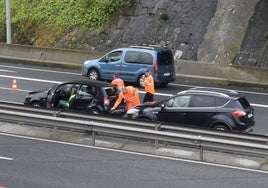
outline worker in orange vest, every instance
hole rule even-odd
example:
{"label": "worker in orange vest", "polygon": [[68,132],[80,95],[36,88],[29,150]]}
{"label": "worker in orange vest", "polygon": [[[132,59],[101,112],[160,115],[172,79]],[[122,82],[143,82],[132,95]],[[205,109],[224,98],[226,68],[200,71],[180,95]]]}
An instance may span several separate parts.
{"label": "worker in orange vest", "polygon": [[154,80],[152,75],[151,75],[149,70],[148,71],[148,68],[143,76],[143,80],[142,85],[145,89],[146,94],[145,94],[144,98],[143,103],[148,102],[153,102],[154,100],[155,89],[154,84]]}
{"label": "worker in orange vest", "polygon": [[111,86],[115,86],[119,92],[121,92],[123,87],[125,87],[124,81],[119,77],[118,73],[114,73],[113,75],[113,79],[110,84]]}
{"label": "worker in orange vest", "polygon": [[132,107],[140,104],[139,92],[138,89],[132,86],[125,86],[127,87],[123,87],[121,92],[120,92],[118,97],[114,105],[111,110],[113,110],[117,108],[118,106],[122,101],[124,99],[128,110],[129,109]]}

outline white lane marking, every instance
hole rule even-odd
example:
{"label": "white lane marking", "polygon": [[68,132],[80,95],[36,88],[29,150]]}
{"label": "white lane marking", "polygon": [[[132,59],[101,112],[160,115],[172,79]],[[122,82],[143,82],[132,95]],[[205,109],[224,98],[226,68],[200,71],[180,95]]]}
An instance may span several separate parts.
{"label": "white lane marking", "polygon": [[[31,92],[31,90],[27,90],[19,89],[17,91],[27,92]],[[12,88],[10,88],[0,87],[0,89],[5,90],[12,90]]]}
{"label": "white lane marking", "polygon": [[[47,72],[58,73],[63,74],[78,75],[82,75],[79,73],[75,73],[60,71],[56,71],[45,69],[37,69],[33,68],[19,67],[12,66],[0,65],[0,67],[10,68],[17,69],[31,70],[36,71],[43,72]],[[82,69],[82,64],[81,67]]]}
{"label": "white lane marking", "polygon": [[53,83],[60,83],[58,84],[62,83],[62,82],[51,80],[36,79],[32,78],[21,77],[15,76],[1,75],[0,75],[0,77],[7,78],[14,78],[22,80],[34,81],[38,82]]}
{"label": "white lane marking", "polygon": [[0,156],[0,159],[5,160],[13,160],[13,158],[4,157]]}
{"label": "white lane marking", "polygon": [[17,71],[12,71],[8,70],[0,69],[0,72],[15,72]]}
{"label": "white lane marking", "polygon": [[86,145],[61,141],[51,140],[47,139],[37,138],[19,135],[15,135],[7,133],[0,133],[0,135],[8,136],[12,137],[28,139],[33,140],[48,142],[52,143],[63,144],[73,146],[77,146],[81,147],[97,149],[101,150],[110,151],[121,153],[143,156],[161,159],[171,160],[185,162],[197,164],[201,164],[211,166],[227,168],[231,169],[235,169],[252,172],[256,172],[266,174],[268,174],[268,171],[258,170],[233,166],[218,164],[206,162],[192,160],[175,158],[171,157],[163,156],[159,156],[151,154],[142,153],[131,151],[125,151],[116,149],[99,147],[97,146]]}
{"label": "white lane marking", "polygon": [[[41,82],[52,83],[56,83],[60,84],[63,82],[51,80],[36,79],[23,77],[16,77],[16,79],[26,80],[31,81]],[[252,104],[252,106],[267,108],[268,108],[268,105],[256,104]],[[156,94],[157,95],[164,96],[168,96],[167,97],[174,95],[173,94],[157,93]],[[14,78],[14,76],[2,75],[0,75],[0,77],[9,78]],[[252,93],[262,95],[268,95],[268,94],[264,93],[250,92],[247,93]],[[22,91],[29,92],[29,90],[21,90],[21,89],[18,91]],[[0,89],[7,89],[12,90],[9,88],[1,88],[0,86]],[[182,86],[182,85],[181,84],[172,84],[175,85]],[[139,93],[146,93],[143,91],[139,91]],[[183,85],[183,86],[185,86],[187,85]],[[190,86],[189,84],[188,86]]]}
{"label": "white lane marking", "polygon": [[[242,90],[231,89],[229,90],[234,90],[241,93],[255,94],[268,96],[268,93],[255,92]],[[191,87],[201,87],[199,86],[192,85],[178,84],[170,83],[169,85],[180,86],[193,88]]]}

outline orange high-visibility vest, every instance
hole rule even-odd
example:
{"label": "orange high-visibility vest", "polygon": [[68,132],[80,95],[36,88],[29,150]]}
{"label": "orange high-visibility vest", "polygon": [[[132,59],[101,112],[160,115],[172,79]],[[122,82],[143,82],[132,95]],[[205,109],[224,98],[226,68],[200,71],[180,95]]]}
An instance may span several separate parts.
{"label": "orange high-visibility vest", "polygon": [[120,87],[124,87],[124,81],[123,80],[119,78],[116,78],[112,80],[111,85]]}
{"label": "orange high-visibility vest", "polygon": [[148,92],[152,94],[155,94],[154,81],[153,77],[151,76],[153,75],[148,75],[150,76],[145,77],[143,84],[143,88],[144,87],[146,92]]}
{"label": "orange high-visibility vest", "polygon": [[128,86],[124,88],[126,89],[126,93],[120,92],[118,98],[115,103],[113,107],[113,108],[117,108],[118,106],[122,101],[124,99],[126,103],[127,107],[127,109],[130,109],[132,107],[140,104],[140,100],[139,96],[138,89],[133,87],[134,86]]}

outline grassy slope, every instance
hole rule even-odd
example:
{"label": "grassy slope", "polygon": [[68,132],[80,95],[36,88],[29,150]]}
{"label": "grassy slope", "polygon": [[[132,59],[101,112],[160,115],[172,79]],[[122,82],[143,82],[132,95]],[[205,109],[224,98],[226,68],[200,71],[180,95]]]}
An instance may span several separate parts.
{"label": "grassy slope", "polygon": [[[130,5],[129,1],[125,0],[52,0],[11,0],[12,32],[12,43],[21,44],[31,44],[43,46],[52,46],[60,38],[64,36],[75,28],[78,28],[86,30],[96,29],[102,29],[106,22],[108,22],[113,15],[119,14],[122,8]],[[0,18],[0,42],[6,42],[5,36],[6,34],[5,27],[5,1],[0,1],[0,10],[2,14]]]}

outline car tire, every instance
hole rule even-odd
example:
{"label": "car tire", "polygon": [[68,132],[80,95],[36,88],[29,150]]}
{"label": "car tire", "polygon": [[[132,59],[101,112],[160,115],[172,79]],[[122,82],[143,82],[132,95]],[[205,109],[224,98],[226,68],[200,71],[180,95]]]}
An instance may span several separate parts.
{"label": "car tire", "polygon": [[91,80],[99,80],[100,78],[100,76],[98,70],[94,69],[90,69],[88,72],[88,79]]}
{"label": "car tire", "polygon": [[228,127],[224,125],[217,125],[213,127],[214,130],[221,131],[230,131]]}
{"label": "car tire", "polygon": [[35,101],[31,103],[31,106],[35,107],[39,107],[37,108],[41,107],[41,106],[40,102],[36,101]]}
{"label": "car tire", "polygon": [[96,115],[101,115],[100,111],[96,109],[92,109],[91,112],[91,114]]}
{"label": "car tire", "polygon": [[152,121],[150,118],[146,117],[139,117],[138,119],[142,121]]}

